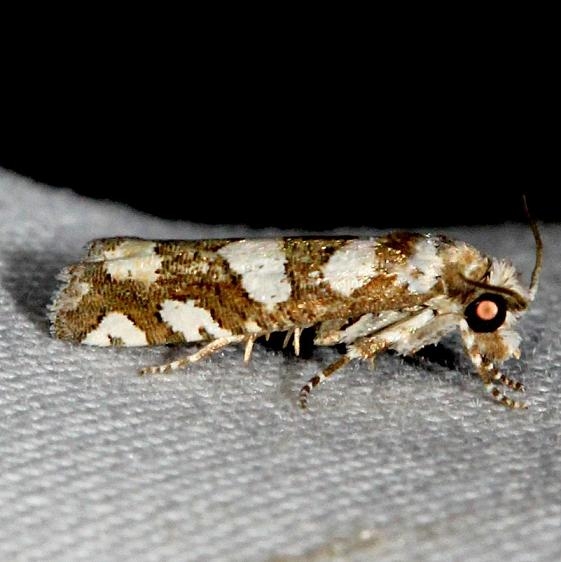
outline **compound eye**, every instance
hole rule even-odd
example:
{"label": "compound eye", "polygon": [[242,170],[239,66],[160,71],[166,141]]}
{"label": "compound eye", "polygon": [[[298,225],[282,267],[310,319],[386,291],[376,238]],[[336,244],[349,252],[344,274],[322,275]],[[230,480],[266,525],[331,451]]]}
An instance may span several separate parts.
{"label": "compound eye", "polygon": [[506,317],[507,307],[506,300],[501,295],[490,293],[486,293],[481,295],[467,306],[464,313],[467,322],[470,328],[475,332],[493,332],[503,324]]}

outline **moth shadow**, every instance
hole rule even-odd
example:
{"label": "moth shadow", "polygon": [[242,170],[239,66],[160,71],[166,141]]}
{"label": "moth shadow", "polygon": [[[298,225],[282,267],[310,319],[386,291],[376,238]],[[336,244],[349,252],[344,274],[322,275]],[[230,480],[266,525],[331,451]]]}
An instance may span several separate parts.
{"label": "moth shadow", "polygon": [[453,344],[436,343],[424,347],[413,355],[401,357],[404,362],[413,366],[426,368],[432,371],[437,371],[441,367],[447,370],[459,370],[462,366],[461,353],[453,348]]}
{"label": "moth shadow", "polygon": [[0,278],[3,285],[14,300],[18,309],[40,330],[47,332],[49,328],[48,311],[48,306],[59,283],[57,276],[64,266],[69,263],[69,255],[61,253],[35,250],[23,251],[19,250],[6,253],[6,263]]}
{"label": "moth shadow", "polygon": [[[273,332],[268,339],[260,338],[256,341],[269,351],[282,354],[284,361],[284,366],[280,384],[280,393],[293,404],[297,403],[299,389],[306,384],[309,378],[327,365],[330,361],[325,362],[329,349],[325,347],[313,345],[317,330],[313,327],[308,327],[301,332],[299,355],[295,353],[292,339],[287,340],[287,332]],[[317,369],[311,373],[306,365],[310,359],[317,359]],[[335,348],[339,354],[346,353],[346,345],[336,345]],[[303,375],[304,370],[307,374]]]}
{"label": "moth shadow", "polygon": [[[292,357],[296,357],[292,338],[287,339],[287,332],[272,332],[268,338],[262,337],[258,338],[255,342],[266,348],[266,349],[282,353],[287,358]],[[315,347],[313,343],[315,336],[315,329],[312,327],[303,330],[300,337],[300,351],[298,356],[302,359],[309,359],[313,355]]]}

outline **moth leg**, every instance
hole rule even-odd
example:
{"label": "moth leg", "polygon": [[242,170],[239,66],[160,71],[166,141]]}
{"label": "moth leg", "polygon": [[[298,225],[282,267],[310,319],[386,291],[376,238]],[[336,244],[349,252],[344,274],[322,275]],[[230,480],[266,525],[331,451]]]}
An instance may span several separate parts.
{"label": "moth leg", "polygon": [[526,402],[514,400],[507,396],[503,393],[492,383],[485,383],[484,386],[485,390],[489,393],[494,400],[502,404],[507,407],[514,409],[527,409],[528,407]]}
{"label": "moth leg", "polygon": [[420,307],[413,307],[415,308],[391,311],[386,311],[376,314],[368,313],[363,315],[351,323],[347,321],[331,320],[321,323],[315,338],[314,344],[324,346],[328,346],[335,345],[339,343],[351,343],[359,338],[368,336],[379,335],[392,326],[397,326],[403,322],[407,322],[419,314],[424,310]]}
{"label": "moth leg", "polygon": [[320,346],[330,346],[339,343],[344,335],[344,333],[341,329],[347,322],[346,320],[336,319],[323,321],[317,329],[316,335],[314,340],[314,344]]}
{"label": "moth leg", "polygon": [[290,341],[290,340],[294,333],[294,329],[289,329],[286,333],[286,334],[283,341],[282,348],[285,349],[288,345]]}
{"label": "moth leg", "polygon": [[146,367],[140,370],[140,374],[147,374],[166,373],[178,369],[187,365],[198,361],[233,343],[239,343],[248,337],[244,335],[233,335],[216,339],[215,339],[199,350],[191,355],[165,364]]}
{"label": "moth leg", "polygon": [[388,343],[378,336],[374,336],[369,338],[361,338],[355,342],[349,352],[338,359],[329,365],[318,374],[311,378],[301,389],[299,395],[299,405],[303,408],[307,407],[308,398],[311,390],[336,371],[346,365],[350,360],[355,358],[372,359],[381,351],[388,347]]}
{"label": "moth leg", "polygon": [[516,391],[525,392],[525,388],[523,384],[518,381],[507,376],[499,372],[494,375],[493,379],[499,382],[503,385]]}
{"label": "moth leg", "polygon": [[491,362],[482,362],[480,367],[478,373],[484,383],[484,387],[494,400],[507,407],[514,409],[525,409],[528,407],[526,402],[514,400],[507,396],[496,387],[497,383],[501,384],[516,391],[524,392],[525,388],[523,384],[502,374]]}
{"label": "moth leg", "polygon": [[295,355],[298,356],[300,355],[300,339],[302,331],[303,330],[299,327],[295,327],[294,330],[294,336],[293,343]]}
{"label": "moth leg", "polygon": [[[352,359],[362,359],[373,360],[377,354],[391,347],[401,353],[407,353],[426,344],[423,328],[434,318],[434,313],[430,310],[419,309],[412,311],[391,311],[387,314],[376,318],[372,315],[366,315],[342,332],[346,337],[354,337],[348,342],[348,352],[321,372],[313,377],[301,390],[299,396],[299,402],[301,407],[305,408],[312,388],[316,386],[335,371],[343,366]],[[330,332],[326,330],[323,337],[334,336],[337,332]],[[371,330],[377,330],[374,335],[364,335]],[[358,333],[361,337],[355,337]]]}
{"label": "moth leg", "polygon": [[333,374],[337,370],[344,366],[350,361],[350,357],[348,355],[344,355],[329,365],[318,374],[311,378],[301,389],[299,395],[299,405],[304,409],[307,407],[308,397],[312,389],[318,385],[325,379]]}
{"label": "moth leg", "polygon": [[302,331],[302,328],[298,327],[293,328],[287,331],[282,345],[283,349],[287,347],[289,343],[291,338],[293,337],[293,344],[295,355],[299,357],[300,351],[300,339]]}
{"label": "moth leg", "polygon": [[244,352],[244,361],[246,364],[250,360],[253,347],[253,345],[257,337],[256,335],[252,335],[247,338],[246,345]]}

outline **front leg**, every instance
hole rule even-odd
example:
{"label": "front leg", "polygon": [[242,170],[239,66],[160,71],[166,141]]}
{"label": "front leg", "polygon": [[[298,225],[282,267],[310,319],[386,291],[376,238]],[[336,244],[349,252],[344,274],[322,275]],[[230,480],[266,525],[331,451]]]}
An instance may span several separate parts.
{"label": "front leg", "polygon": [[318,329],[314,344],[322,346],[329,346],[341,343],[351,343],[364,336],[371,336],[402,320],[406,320],[422,310],[421,306],[407,309],[384,311],[376,314],[372,313],[366,313],[351,323],[345,320],[330,320],[322,322]]}

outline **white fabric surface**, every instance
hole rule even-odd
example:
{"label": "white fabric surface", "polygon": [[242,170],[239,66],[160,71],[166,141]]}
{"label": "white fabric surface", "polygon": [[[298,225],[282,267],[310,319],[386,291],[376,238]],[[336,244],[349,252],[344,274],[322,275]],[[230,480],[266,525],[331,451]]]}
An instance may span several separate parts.
{"label": "white fabric surface", "polygon": [[[320,367],[338,355],[334,349],[319,349],[307,360],[256,346],[251,363],[245,366],[240,348],[232,347],[181,373],[149,377],[137,376],[138,367],[160,362],[179,352],[163,348],[93,348],[56,341],[49,336],[45,310],[61,267],[79,257],[88,239],[119,234],[163,238],[189,238],[244,235],[243,228],[217,228],[160,220],[112,203],[89,200],[0,170],[0,559],[14,561],[51,560],[160,561],[164,560],[301,561],[506,560],[561,561],[560,278],[560,225],[544,225],[545,267],[537,299],[519,326],[523,337],[521,362],[509,362],[504,370],[526,383],[530,410],[512,412],[488,400],[455,338],[447,342],[453,362],[409,361],[388,354],[378,359],[373,370],[364,363],[353,363],[312,393],[309,411],[302,412],[295,406],[299,387]],[[521,224],[447,231],[499,257],[510,257],[528,282],[534,251],[530,229]]]}

